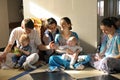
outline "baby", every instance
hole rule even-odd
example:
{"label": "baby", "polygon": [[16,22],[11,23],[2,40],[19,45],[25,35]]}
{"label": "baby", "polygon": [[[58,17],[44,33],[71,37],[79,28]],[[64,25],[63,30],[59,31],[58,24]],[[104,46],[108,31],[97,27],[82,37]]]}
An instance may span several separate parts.
{"label": "baby", "polygon": [[73,66],[78,58],[78,53],[77,55],[78,51],[81,52],[82,50],[82,49],[77,43],[77,39],[76,38],[72,36],[73,37],[70,37],[67,41],[67,45],[63,46],[60,46],[59,49],[61,50],[65,50],[66,52],[66,49],[70,49],[73,53],[72,54],[66,53],[62,55],[62,58],[66,60],[70,60],[70,66],[68,66],[72,69],[74,69],[74,66]]}
{"label": "baby", "polygon": [[[20,44],[20,46],[19,47],[15,47],[15,49],[14,54],[16,54],[12,57],[12,61],[15,63],[14,68],[23,68],[23,64],[26,60],[26,59],[31,53],[32,49],[30,45],[29,46],[30,41],[29,36],[28,38],[27,34],[22,34],[19,40]],[[29,64],[31,68],[36,68],[30,64]]]}

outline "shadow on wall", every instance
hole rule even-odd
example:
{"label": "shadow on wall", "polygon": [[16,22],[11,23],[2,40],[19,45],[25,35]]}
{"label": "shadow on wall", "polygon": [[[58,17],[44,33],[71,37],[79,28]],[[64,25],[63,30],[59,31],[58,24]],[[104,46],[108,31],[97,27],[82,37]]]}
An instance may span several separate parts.
{"label": "shadow on wall", "polygon": [[84,41],[80,39],[80,44],[82,48],[83,46],[83,53],[87,54],[91,53],[95,53],[97,50],[95,47]]}

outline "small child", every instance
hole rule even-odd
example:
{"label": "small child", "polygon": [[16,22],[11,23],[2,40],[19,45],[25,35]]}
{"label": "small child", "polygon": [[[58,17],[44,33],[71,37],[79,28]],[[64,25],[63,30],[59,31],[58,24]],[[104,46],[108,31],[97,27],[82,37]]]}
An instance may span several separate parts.
{"label": "small child", "polygon": [[[48,18],[45,22],[46,31],[45,29],[44,34],[42,40],[42,41],[44,45],[48,45],[52,40],[54,43],[55,37],[58,33],[60,33],[59,27],[57,25],[57,21],[53,18]],[[44,53],[44,57],[46,62],[48,63],[49,61],[49,57],[54,54],[55,50],[54,52],[54,49],[49,49],[51,50],[45,50]]]}
{"label": "small child", "polygon": [[70,60],[70,66],[68,66],[72,69],[74,69],[74,66],[73,66],[78,58],[78,51],[81,52],[82,50],[82,49],[79,45],[78,47],[77,40],[75,37],[70,37],[67,42],[67,45],[63,46],[60,46],[59,49],[64,50],[68,49],[72,50],[73,53],[72,54],[66,53],[62,55],[62,58],[66,60]]}
{"label": "small child", "polygon": [[20,44],[20,46],[18,47],[13,48],[15,49],[14,53],[15,51],[14,55],[15,54],[12,58],[12,61],[15,63],[14,68],[22,68],[22,66],[25,61],[28,55],[29,56],[31,54],[31,50],[32,50],[31,46],[29,44],[30,40],[28,36],[26,35],[28,34],[22,34],[19,40]]}

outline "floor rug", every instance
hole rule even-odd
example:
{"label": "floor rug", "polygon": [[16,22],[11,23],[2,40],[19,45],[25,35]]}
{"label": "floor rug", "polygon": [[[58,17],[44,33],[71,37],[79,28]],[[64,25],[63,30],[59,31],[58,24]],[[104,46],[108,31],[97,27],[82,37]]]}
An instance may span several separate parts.
{"label": "floor rug", "polygon": [[62,71],[58,71],[56,72],[42,72],[34,73],[30,74],[33,80],[73,80],[73,78],[68,74]]}

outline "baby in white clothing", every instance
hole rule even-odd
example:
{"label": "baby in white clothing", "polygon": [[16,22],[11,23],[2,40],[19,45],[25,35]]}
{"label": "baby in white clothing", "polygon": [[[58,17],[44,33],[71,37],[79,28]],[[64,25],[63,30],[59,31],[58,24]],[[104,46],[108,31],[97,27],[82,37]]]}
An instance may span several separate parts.
{"label": "baby in white clothing", "polygon": [[76,38],[72,36],[72,37],[69,38],[67,42],[67,45],[63,46],[60,46],[59,49],[67,51],[65,50],[68,49],[72,51],[74,53],[70,54],[66,52],[66,53],[62,55],[62,58],[66,60],[70,60],[70,68],[73,69],[75,68],[73,66],[78,58],[78,51],[81,52],[82,51],[82,47],[80,47],[77,43],[77,39]]}

